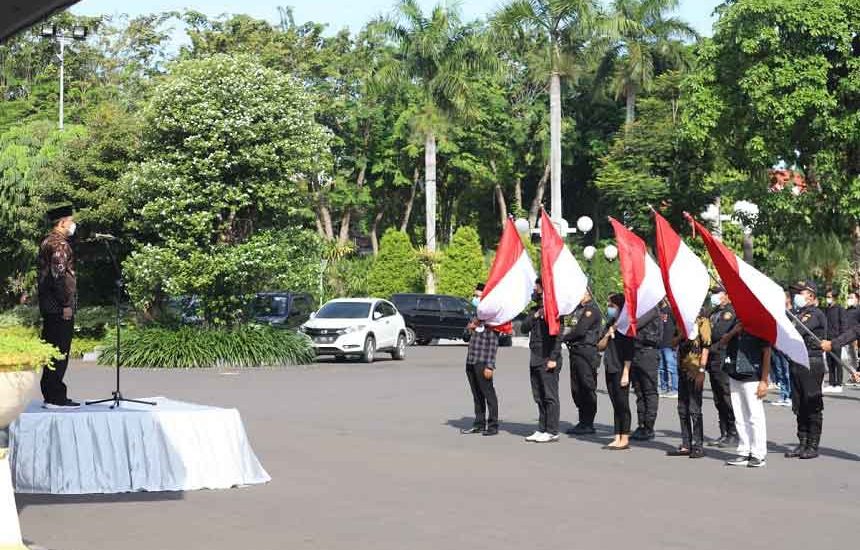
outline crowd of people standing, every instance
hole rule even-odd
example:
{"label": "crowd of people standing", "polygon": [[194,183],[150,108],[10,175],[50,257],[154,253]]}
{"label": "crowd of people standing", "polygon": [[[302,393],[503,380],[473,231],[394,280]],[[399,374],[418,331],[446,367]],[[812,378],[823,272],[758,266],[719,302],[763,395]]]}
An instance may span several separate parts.
{"label": "crowd of people standing", "polygon": [[[816,283],[802,280],[786,288],[786,311],[804,339],[810,366],[796,364],[766,341],[746,332],[724,287],[715,284],[701,310],[692,334],[682,336],[667,300],[638,319],[635,337],[614,329],[625,300],[623,294],[611,294],[602,309],[588,291],[573,314],[559,319],[562,330],[552,336],[543,305],[541,281],[537,280],[531,306],[519,329],[529,337],[529,366],[532,394],[538,408],[538,427],[525,440],[531,443],[558,442],[560,412],[559,379],[564,361],[564,347],[568,349],[570,386],[579,421],[567,433],[576,437],[595,434],[598,371],[602,364],[614,419],[614,438],[603,449],[619,452],[630,448],[631,442],[652,440],[661,396],[676,399],[681,431],[680,445],[666,454],[677,457],[702,458],[708,447],[734,449],[737,457],[727,462],[728,466],[765,467],[767,458],[767,433],[764,403],[770,389],[778,392],[778,398],[769,401],[772,406],[791,407],[797,418],[797,445],[784,454],[786,458],[816,459],[823,430],[823,393],[843,392],[843,348],[852,372],[857,370],[856,342],[860,337],[860,295],[851,291],[843,308],[838,292],[828,286],[821,301]],[[499,328],[486,326],[475,318],[468,328],[467,372],[475,403],[475,423],[461,433],[491,435],[498,433],[498,405],[492,384]],[[703,395],[706,377],[711,388],[720,437],[704,441]],[[635,397],[637,427],[631,433],[632,417],[629,394],[632,386]],[[474,295],[479,300],[483,288],[480,284]],[[860,380],[855,374],[849,383]]]}

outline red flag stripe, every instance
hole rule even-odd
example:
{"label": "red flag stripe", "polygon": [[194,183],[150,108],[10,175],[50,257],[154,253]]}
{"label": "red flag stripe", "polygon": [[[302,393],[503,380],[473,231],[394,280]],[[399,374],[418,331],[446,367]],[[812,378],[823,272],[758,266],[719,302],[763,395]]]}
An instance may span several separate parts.
{"label": "red flag stripe", "polygon": [[564,246],[563,242],[546,212],[542,208],[541,217],[541,283],[543,290],[543,296],[544,316],[548,324],[549,334],[555,336],[559,334],[560,328],[558,305],[555,289],[554,272],[554,265]]}
{"label": "red flag stripe", "polygon": [[618,256],[620,269],[624,285],[625,307],[627,309],[630,322],[630,336],[635,336],[636,332],[638,293],[638,289],[645,277],[645,256],[647,252],[644,241],[630,231],[614,218],[610,217],[609,219],[615,233],[619,253]]}
{"label": "red flag stripe", "polygon": [[509,217],[506,222],[500,242],[497,248],[497,254],[492,266],[484,291],[484,295],[489,295],[516,263],[525,249],[517,230],[512,220]]}

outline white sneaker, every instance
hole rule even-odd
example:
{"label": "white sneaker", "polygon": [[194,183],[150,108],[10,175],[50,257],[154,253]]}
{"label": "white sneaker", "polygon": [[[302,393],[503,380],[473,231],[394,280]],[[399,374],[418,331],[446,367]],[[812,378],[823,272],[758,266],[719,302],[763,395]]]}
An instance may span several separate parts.
{"label": "white sneaker", "polygon": [[843,393],[843,387],[841,386],[832,386],[831,389],[831,393]]}
{"label": "white sneaker", "polygon": [[525,438],[525,441],[530,442],[537,442],[544,434],[545,433],[539,431],[535,431],[534,433],[529,436]]}
{"label": "white sneaker", "polygon": [[560,437],[558,434],[548,434],[550,438],[550,441],[548,442],[558,442]]}
{"label": "white sneaker", "polygon": [[822,393],[833,393],[834,387],[827,385],[822,388]]}
{"label": "white sneaker", "polygon": [[553,437],[551,434],[547,433],[541,433],[538,438],[534,440],[534,442],[539,443],[548,443],[553,441]]}

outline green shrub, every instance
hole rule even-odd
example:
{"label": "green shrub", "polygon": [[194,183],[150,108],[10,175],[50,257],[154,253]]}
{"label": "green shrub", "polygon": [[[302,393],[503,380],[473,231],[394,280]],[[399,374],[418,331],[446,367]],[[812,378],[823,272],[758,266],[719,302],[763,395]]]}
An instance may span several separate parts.
{"label": "green shrub", "polygon": [[320,303],[324,303],[330,299],[344,297],[364,297],[370,294],[368,286],[369,274],[375,259],[371,256],[355,256],[357,257],[344,258],[331,263],[327,269],[327,284]]}
{"label": "green shrub", "polygon": [[93,306],[81,308],[75,313],[75,339],[81,339],[85,338],[94,339],[100,339],[104,337],[108,329],[108,325],[112,326],[115,325],[115,310],[113,306]]}
{"label": "green shrub", "polygon": [[75,337],[72,341],[70,352],[70,357],[75,358],[80,358],[84,356],[84,354],[96,351],[101,346],[105,345],[105,340],[97,338],[79,338]]}
{"label": "green shrub", "polygon": [[20,326],[31,327],[40,326],[41,322],[40,314],[37,307],[24,305],[19,305],[0,314],[0,327]]}
{"label": "green shrub", "polygon": [[464,226],[457,229],[450,244],[442,255],[438,271],[438,293],[464,297],[470,297],[476,284],[485,280],[487,276],[487,271],[478,233],[473,228]]}
{"label": "green shrub", "polygon": [[[217,329],[187,326],[174,330],[158,327],[144,328],[127,331],[123,334],[121,364],[126,367],[151,368],[247,367],[304,364],[310,363],[315,356],[311,343],[305,336],[289,331],[252,325],[231,329]],[[99,356],[99,364],[113,365],[115,354],[115,341],[108,339]]]}
{"label": "green shrub", "polygon": [[382,238],[379,252],[368,275],[368,293],[372,296],[386,298],[396,293],[409,292],[417,292],[423,289],[421,264],[407,234],[390,228]]}
{"label": "green shrub", "polygon": [[0,371],[38,370],[49,365],[52,359],[61,357],[57,349],[34,336],[31,329],[20,327],[13,327],[0,330]]}

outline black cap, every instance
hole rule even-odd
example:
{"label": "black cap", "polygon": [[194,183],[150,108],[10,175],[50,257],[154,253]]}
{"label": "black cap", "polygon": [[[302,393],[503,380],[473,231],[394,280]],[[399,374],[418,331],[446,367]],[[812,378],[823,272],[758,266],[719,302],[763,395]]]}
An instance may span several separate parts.
{"label": "black cap", "polygon": [[713,293],[717,293],[726,292],[725,287],[720,283],[718,283],[713,286],[712,285],[711,292]]}
{"label": "black cap", "polygon": [[485,288],[485,284],[483,283],[478,283],[475,288],[475,290],[479,291],[483,291]]}
{"label": "black cap", "polygon": [[814,281],[808,280],[801,280],[791,285],[790,289],[795,292],[800,292],[806,290],[811,292],[817,295],[818,291],[817,285]]}
{"label": "black cap", "polygon": [[47,211],[47,216],[50,222],[54,223],[63,218],[71,216],[74,214],[74,210],[72,206],[68,204],[60,206],[51,209]]}

